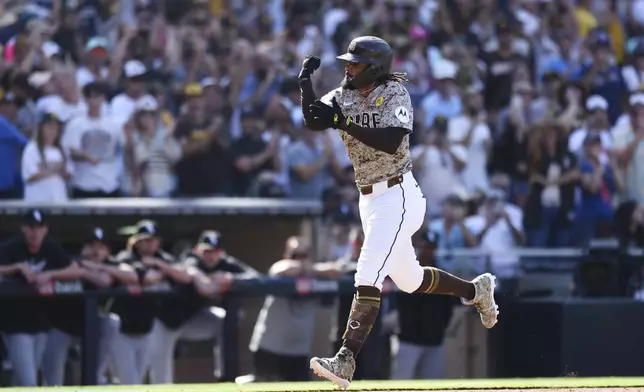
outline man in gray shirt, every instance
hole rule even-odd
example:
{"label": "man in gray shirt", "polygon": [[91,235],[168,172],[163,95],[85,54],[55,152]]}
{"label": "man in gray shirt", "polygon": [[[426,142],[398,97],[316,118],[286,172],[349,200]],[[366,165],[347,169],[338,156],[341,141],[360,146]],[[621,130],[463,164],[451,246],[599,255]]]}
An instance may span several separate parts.
{"label": "man in gray shirt", "polygon": [[341,166],[336,158],[330,137],[326,134],[322,134],[307,130],[302,130],[299,134],[300,138],[290,146],[287,152],[287,157],[290,175],[291,193],[291,198],[296,199],[320,199],[322,195],[323,190],[335,183],[332,175],[333,171],[342,172]]}

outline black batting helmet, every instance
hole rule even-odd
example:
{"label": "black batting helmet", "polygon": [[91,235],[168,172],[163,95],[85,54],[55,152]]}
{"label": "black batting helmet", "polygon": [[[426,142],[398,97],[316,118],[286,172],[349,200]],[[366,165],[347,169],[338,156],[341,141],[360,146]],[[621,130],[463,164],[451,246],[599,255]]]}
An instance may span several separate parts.
{"label": "black batting helmet", "polygon": [[380,38],[372,36],[362,36],[352,40],[350,44],[347,52],[337,57],[338,59],[350,62],[368,64],[364,71],[352,79],[349,83],[355,88],[361,88],[366,87],[375,82],[382,77],[391,73],[393,58],[393,51],[389,44],[384,40]]}

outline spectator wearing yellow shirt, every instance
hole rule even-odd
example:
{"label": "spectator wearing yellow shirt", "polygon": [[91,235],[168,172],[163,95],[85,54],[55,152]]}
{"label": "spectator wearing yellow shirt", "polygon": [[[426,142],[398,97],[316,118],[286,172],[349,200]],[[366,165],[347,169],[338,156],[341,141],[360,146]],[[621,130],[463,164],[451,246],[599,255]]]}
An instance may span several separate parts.
{"label": "spectator wearing yellow shirt", "polygon": [[586,38],[590,31],[598,26],[598,22],[594,15],[592,14],[591,9],[591,0],[578,0],[578,3],[575,12],[578,23],[579,29],[579,33],[581,37]]}

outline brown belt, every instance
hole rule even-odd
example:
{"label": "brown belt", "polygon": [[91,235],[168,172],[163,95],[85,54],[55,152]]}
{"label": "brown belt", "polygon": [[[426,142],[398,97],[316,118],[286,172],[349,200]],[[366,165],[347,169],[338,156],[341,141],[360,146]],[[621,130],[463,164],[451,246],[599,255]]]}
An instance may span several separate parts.
{"label": "brown belt", "polygon": [[[390,188],[403,182],[403,175],[398,175],[387,180],[387,188]],[[358,186],[358,188],[359,192],[363,195],[368,195],[373,193],[373,185],[369,185],[365,186]]]}

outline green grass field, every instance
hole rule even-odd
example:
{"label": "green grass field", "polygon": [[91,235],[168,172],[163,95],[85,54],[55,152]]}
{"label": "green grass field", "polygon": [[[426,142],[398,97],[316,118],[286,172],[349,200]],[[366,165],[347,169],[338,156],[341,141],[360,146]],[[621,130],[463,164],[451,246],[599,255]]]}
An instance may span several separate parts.
{"label": "green grass field", "polygon": [[[554,390],[563,388],[567,391],[572,389],[585,388],[609,388],[615,390],[626,388],[636,388],[628,390],[644,391],[644,378],[584,378],[570,377],[564,378],[530,379],[500,379],[417,381],[369,381],[353,383],[349,391],[400,391],[461,390],[510,389],[515,390],[540,388]],[[215,384],[140,385],[134,386],[66,387],[48,388],[39,388],[35,390],[58,392],[290,392],[333,391],[332,385],[327,382],[309,382],[307,383],[268,383],[248,384],[241,386],[229,383]],[[1,392],[20,391],[34,391],[34,388],[6,388]]]}

